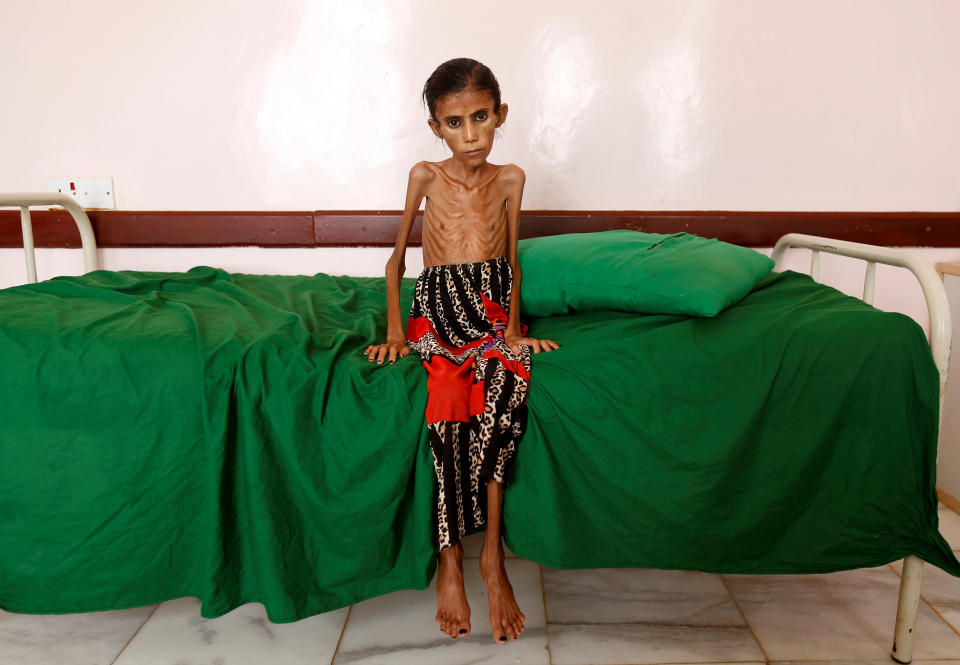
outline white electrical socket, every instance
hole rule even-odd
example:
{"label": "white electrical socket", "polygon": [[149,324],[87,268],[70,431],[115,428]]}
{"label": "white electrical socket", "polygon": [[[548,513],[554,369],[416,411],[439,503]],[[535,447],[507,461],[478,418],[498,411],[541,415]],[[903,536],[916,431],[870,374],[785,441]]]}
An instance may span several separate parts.
{"label": "white electrical socket", "polygon": [[71,197],[80,204],[80,191],[78,178],[62,177],[46,178],[46,191],[51,192],[57,192],[65,194]]}
{"label": "white electrical socket", "polygon": [[114,194],[112,177],[82,177],[78,179],[79,185],[81,206],[86,209],[101,210],[111,210],[115,208],[114,203]]}
{"label": "white electrical socket", "polygon": [[70,196],[79,203],[82,208],[96,210],[110,210],[115,209],[113,183],[112,177],[58,177],[46,179],[46,189],[50,192],[59,192]]}

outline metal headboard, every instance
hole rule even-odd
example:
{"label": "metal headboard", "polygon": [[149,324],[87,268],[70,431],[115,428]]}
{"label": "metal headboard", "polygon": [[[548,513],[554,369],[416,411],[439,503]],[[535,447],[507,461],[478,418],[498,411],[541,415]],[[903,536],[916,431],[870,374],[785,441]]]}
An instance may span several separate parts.
{"label": "metal headboard", "polygon": [[[910,269],[920,283],[928,307],[931,352],[940,374],[940,417],[937,421],[941,424],[951,344],[951,316],[945,288],[935,269],[919,255],[903,250],[801,234],[786,234],[778,240],[770,256],[775,262],[775,270],[781,269],[783,256],[788,246],[812,249],[810,274],[814,280],[818,280],[820,251],[865,260],[867,264],[862,300],[872,305],[875,288],[875,265],[879,263]],[[920,599],[923,561],[914,555],[908,555],[903,562],[891,658],[900,663],[908,663],[912,660],[915,631]]]}
{"label": "metal headboard", "polygon": [[36,192],[16,193],[0,194],[0,207],[20,207],[22,230],[28,277],[28,284],[37,282],[32,225],[29,206],[50,205],[61,205],[70,213],[77,225],[81,237],[85,272],[99,269],[96,240],[93,228],[86,213],[74,199],[62,193]]}

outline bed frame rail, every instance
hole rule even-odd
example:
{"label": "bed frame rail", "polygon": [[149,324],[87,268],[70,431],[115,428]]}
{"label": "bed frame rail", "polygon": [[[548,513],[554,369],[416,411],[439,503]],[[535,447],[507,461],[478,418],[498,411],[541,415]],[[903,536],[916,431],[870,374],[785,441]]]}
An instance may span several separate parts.
{"label": "bed frame rail", "polygon": [[[911,271],[920,283],[928,309],[931,351],[940,375],[940,418],[942,416],[950,352],[951,334],[951,316],[944,286],[934,267],[918,255],[904,250],[801,234],[786,234],[778,240],[770,256],[775,262],[774,270],[782,269],[782,260],[787,247],[806,248],[812,250],[810,276],[818,281],[820,253],[823,252],[861,259],[867,262],[862,300],[872,305],[875,292],[875,272],[877,263],[902,267]],[[923,563],[917,556],[909,555],[903,561],[891,657],[897,662],[908,663],[912,660],[913,643],[920,598]]]}
{"label": "bed frame rail", "polygon": [[28,283],[36,283],[37,279],[32,225],[29,206],[48,205],[61,205],[70,213],[77,225],[81,238],[85,272],[99,269],[96,240],[93,228],[86,213],[76,200],[65,194],[44,192],[18,193],[0,194],[0,207],[20,207],[23,241],[25,253]]}

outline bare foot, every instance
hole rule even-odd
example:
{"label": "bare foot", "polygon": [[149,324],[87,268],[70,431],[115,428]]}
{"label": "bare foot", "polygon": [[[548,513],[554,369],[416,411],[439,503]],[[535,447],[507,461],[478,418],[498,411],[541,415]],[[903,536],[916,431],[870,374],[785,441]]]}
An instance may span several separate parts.
{"label": "bare foot", "polygon": [[470,633],[470,609],[467,600],[463,580],[462,558],[464,550],[460,542],[440,552],[437,577],[438,609],[434,622],[439,623],[443,632],[452,638],[465,637]]}
{"label": "bare foot", "polygon": [[502,547],[488,548],[485,543],[480,554],[480,573],[486,587],[489,603],[489,616],[495,642],[499,644],[507,644],[507,635],[514,640],[525,630],[523,623],[525,616],[520,610],[515,600],[512,588],[507,578],[504,562],[505,557]]}

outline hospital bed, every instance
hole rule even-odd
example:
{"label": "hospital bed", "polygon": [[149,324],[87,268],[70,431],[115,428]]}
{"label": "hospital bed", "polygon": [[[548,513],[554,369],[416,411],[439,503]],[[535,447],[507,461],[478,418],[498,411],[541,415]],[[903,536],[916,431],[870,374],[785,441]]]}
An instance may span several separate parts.
{"label": "hospital bed", "polygon": [[[427,587],[435,569],[431,523],[433,476],[422,418],[425,399],[422,369],[408,357],[388,373],[363,365],[359,350],[383,331],[383,279],[338,276],[242,275],[202,266],[183,273],[100,271],[93,229],[82,208],[66,195],[0,194],[0,206],[20,207],[29,284],[0,291],[0,360],[7,371],[0,448],[7,470],[0,484],[0,607],[15,612],[42,613],[118,609],[190,595],[203,599],[203,616],[218,616],[245,602],[262,601],[273,621],[290,621],[398,589]],[[562,368],[544,354],[538,359],[543,379],[530,390],[531,423],[517,456],[517,478],[503,509],[507,544],[517,555],[559,568],[630,566],[749,573],[824,572],[886,563],[904,554],[892,656],[903,664],[911,661],[924,558],[960,577],[960,566],[936,529],[936,444],[950,349],[950,316],[941,282],[931,265],[907,251],[788,233],[771,253],[779,272],[787,247],[811,249],[811,277],[817,281],[821,254],[830,253],[867,261],[862,305],[799,274],[772,274],[741,302],[714,319],[595,312],[537,320],[562,342],[582,336],[589,344],[564,344],[574,362]],[[747,414],[731,448],[741,459],[716,473],[748,497],[740,478],[767,478],[797,460],[797,479],[786,476],[742,506],[727,492],[731,507],[707,517],[742,527],[740,545],[698,522],[721,485],[687,483],[694,460],[675,450],[658,450],[664,469],[649,480],[659,494],[626,477],[648,446],[601,446],[578,428],[589,418],[610,437],[644,431],[630,414],[616,415],[617,395],[562,402],[572,383],[596,380],[571,374],[570,367],[593,365],[600,326],[664,354],[632,358],[652,375],[692,370],[679,356],[664,364],[680,338],[692,340],[679,354],[697,353],[718,372],[760,345],[775,352],[759,359],[752,380],[782,392],[785,373],[795,386],[806,386],[808,366],[795,364],[782,349],[801,348],[814,359],[822,352],[811,326],[827,313],[880,325],[878,339],[900,330],[907,339],[923,333],[905,316],[872,310],[877,263],[911,270],[922,287],[929,313],[929,355],[918,354],[909,339],[880,358],[903,359],[916,384],[875,398],[903,401],[921,424],[885,412],[881,427],[907,431],[924,451],[863,448],[845,420],[834,424],[836,446],[763,457],[777,439],[792,441],[783,421]],[[36,282],[29,206],[62,205],[70,212],[81,233],[85,275]],[[772,520],[809,525],[800,540],[824,530],[809,560],[786,556],[793,532],[785,529],[763,554],[749,551],[751,514],[769,532]],[[845,503],[819,505],[811,494],[784,501],[791,487],[801,488],[800,473],[822,474]],[[676,423],[692,419],[690,410],[664,417],[649,410],[645,416],[677,429],[678,442],[705,454],[696,432]],[[840,448],[871,470],[852,480],[829,481],[825,459],[841,464]],[[576,461],[610,482],[605,489],[583,489],[582,477],[567,476]],[[607,507],[627,500],[643,529],[628,530]],[[863,533],[860,511],[893,523],[888,532]],[[791,297],[805,303],[792,328],[778,323]],[[852,396],[839,414],[867,419],[866,405]],[[881,495],[902,481],[904,495],[861,498],[875,479]],[[739,331],[764,330],[762,339],[737,340],[728,333],[734,320]],[[769,396],[743,382],[742,399],[764,402]],[[842,353],[864,345],[839,328],[829,334],[850,344]],[[783,429],[761,447],[746,448],[772,426]],[[895,470],[875,471],[885,455],[899,456]],[[609,543],[589,529],[591,520],[614,534]],[[404,278],[401,299],[406,312],[413,280]],[[717,359],[709,344],[722,338],[726,357]],[[723,543],[709,555],[701,536]],[[388,403],[404,407],[393,416],[376,406]],[[598,498],[590,517],[575,512]],[[673,501],[682,494],[697,514]],[[592,550],[577,544],[582,537],[598,543]],[[828,515],[844,529],[828,532]],[[878,374],[869,385],[883,385],[890,377]],[[939,394],[927,379],[939,373]],[[866,543],[867,552],[851,551],[849,545]],[[574,521],[588,533],[570,534]],[[562,495],[579,496],[576,508]]]}

